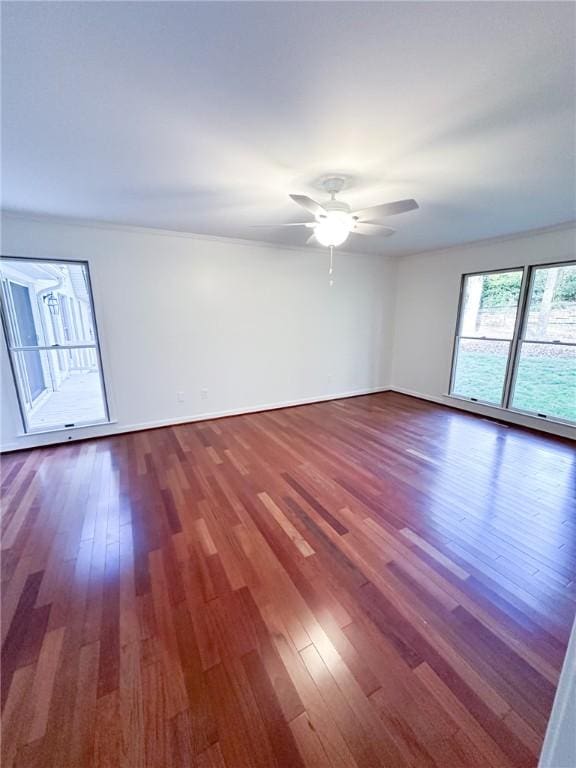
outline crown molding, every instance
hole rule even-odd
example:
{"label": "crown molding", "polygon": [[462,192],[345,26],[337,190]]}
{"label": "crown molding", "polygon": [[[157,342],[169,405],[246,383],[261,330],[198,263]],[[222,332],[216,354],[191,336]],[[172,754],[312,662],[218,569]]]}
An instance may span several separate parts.
{"label": "crown molding", "polygon": [[[204,242],[210,242],[273,249],[292,252],[326,255],[328,249],[308,246],[298,246],[241,238],[195,233],[183,230],[175,230],[148,226],[62,216],[42,213],[21,211],[10,209],[1,209],[1,215],[8,218],[59,224],[82,227],[164,236],[176,237]],[[397,254],[356,252],[343,249],[337,249],[338,254],[356,257],[376,257],[394,260],[423,255],[441,254],[472,247],[494,244],[566,230],[576,229],[576,218],[553,225],[459,243],[443,247],[418,250]]]}
{"label": "crown molding", "polygon": [[549,234],[555,232],[570,230],[576,230],[576,219],[544,227],[538,228],[486,238],[464,242],[444,247],[407,252],[396,256],[400,259],[422,255],[441,254],[473,247],[495,244],[508,241],[530,237]]}
{"label": "crown molding", "polygon": [[[121,231],[131,233],[184,238],[202,242],[208,242],[273,249],[292,252],[327,255],[329,249],[310,246],[298,246],[248,239],[195,233],[182,230],[175,230],[99,220],[94,220],[32,212],[19,211],[10,209],[1,209],[2,218],[58,224],[96,229]],[[396,256],[383,253],[374,253],[356,252],[343,249],[337,249],[338,254],[356,257],[375,257],[393,260]]]}

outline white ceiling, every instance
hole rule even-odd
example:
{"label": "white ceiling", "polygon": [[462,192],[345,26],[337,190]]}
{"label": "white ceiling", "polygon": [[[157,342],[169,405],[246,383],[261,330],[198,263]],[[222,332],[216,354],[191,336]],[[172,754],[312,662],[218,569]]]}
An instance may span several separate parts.
{"label": "white ceiling", "polygon": [[554,225],[575,219],[575,5],[567,2],[299,2],[172,2],[3,2],[3,206],[9,209],[292,244],[303,243],[309,233],[302,228],[254,229],[251,225],[301,220],[299,209],[287,198],[290,191],[321,197],[313,182],[332,170],[351,174],[354,182],[344,198],[356,208],[406,197],[416,197],[422,209],[388,220],[399,232],[389,239],[352,236],[346,249],[402,254]]}

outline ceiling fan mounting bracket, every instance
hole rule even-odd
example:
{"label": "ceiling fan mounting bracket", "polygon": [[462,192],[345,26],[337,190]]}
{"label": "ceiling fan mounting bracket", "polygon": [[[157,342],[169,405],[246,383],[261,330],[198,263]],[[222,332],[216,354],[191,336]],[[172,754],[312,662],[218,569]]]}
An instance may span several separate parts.
{"label": "ceiling fan mounting bracket", "polygon": [[347,187],[349,181],[349,177],[342,175],[329,175],[322,178],[321,185],[326,192],[332,195],[334,195],[340,192]]}

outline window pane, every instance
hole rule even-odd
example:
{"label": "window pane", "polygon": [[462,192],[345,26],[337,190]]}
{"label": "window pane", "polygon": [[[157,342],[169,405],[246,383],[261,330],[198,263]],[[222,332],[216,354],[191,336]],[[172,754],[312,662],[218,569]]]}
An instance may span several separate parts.
{"label": "window pane", "polygon": [[[87,265],[81,262],[56,262],[28,259],[0,258],[0,289],[10,354],[26,430],[46,430],[106,421],[108,417],[105,395],[103,388]],[[18,350],[22,347],[38,347],[34,349]]]}
{"label": "window pane", "polygon": [[99,373],[98,358],[96,347],[87,349],[47,350],[17,352],[13,352],[13,362],[22,404],[25,411],[27,422],[30,429],[48,429],[83,423],[92,423],[106,419],[106,411]]}
{"label": "window pane", "polygon": [[485,337],[511,339],[513,335],[522,279],[522,269],[508,272],[492,273],[481,275],[470,275],[465,277],[459,336]]}
{"label": "window pane", "polygon": [[571,346],[529,343],[522,342],[512,402],[513,407],[523,410],[576,422],[576,348]]}
{"label": "window pane", "polygon": [[457,395],[473,398],[497,405],[501,404],[510,345],[509,341],[495,341],[468,339],[460,339],[458,345],[454,378],[452,392]]}
{"label": "window pane", "polygon": [[538,341],[553,341],[576,342],[576,264],[563,266],[543,268],[537,268],[534,272],[525,334],[525,338]]}
{"label": "window pane", "polygon": [[85,265],[77,263],[62,264],[29,260],[3,259],[0,263],[0,275],[3,281],[3,296],[7,314],[11,346],[50,346],[54,344],[91,344],[95,342],[87,271]]}

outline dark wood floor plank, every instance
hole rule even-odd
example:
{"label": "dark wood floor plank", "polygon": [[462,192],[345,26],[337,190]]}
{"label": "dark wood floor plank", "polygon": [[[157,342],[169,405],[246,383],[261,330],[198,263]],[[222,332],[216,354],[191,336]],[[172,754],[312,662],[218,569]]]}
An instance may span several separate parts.
{"label": "dark wood floor plank", "polygon": [[502,425],[392,392],[218,420],[194,423],[5,455],[2,459],[2,643],[3,765],[25,768],[124,766],[131,768],[300,768],[395,768],[535,768],[576,608],[576,495],[572,486],[576,457],[570,442]]}

